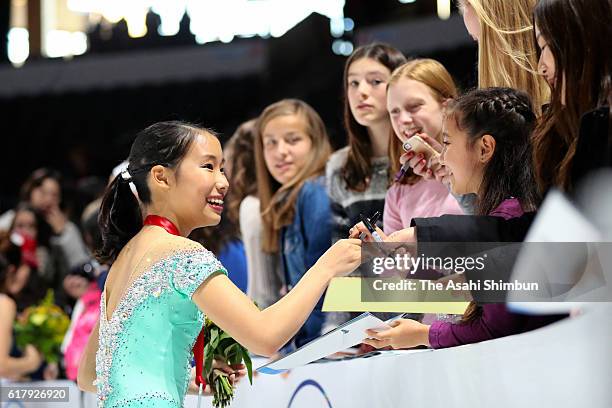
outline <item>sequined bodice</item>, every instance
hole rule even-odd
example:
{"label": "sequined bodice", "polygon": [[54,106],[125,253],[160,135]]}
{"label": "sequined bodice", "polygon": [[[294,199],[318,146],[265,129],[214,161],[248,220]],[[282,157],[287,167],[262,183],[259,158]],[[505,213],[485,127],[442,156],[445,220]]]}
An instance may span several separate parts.
{"label": "sequined bodice", "polygon": [[161,258],[155,262],[130,284],[111,316],[106,315],[106,290],[102,295],[99,330],[99,347],[96,356],[96,383],[98,390],[98,406],[103,407],[181,407],[188,386],[190,365],[193,344],[203,324],[204,316],[190,298],[200,284],[215,272],[227,273],[213,254],[202,248],[179,251]]}

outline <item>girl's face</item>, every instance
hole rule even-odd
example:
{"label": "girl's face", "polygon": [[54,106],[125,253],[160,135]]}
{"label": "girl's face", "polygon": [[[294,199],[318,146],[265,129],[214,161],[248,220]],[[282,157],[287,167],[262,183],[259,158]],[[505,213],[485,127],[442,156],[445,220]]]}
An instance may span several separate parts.
{"label": "girl's face", "polygon": [[57,181],[51,178],[46,178],[41,185],[33,189],[32,190],[30,196],[30,204],[35,208],[45,213],[53,208],[58,207],[61,199],[60,191],[60,187]]}
{"label": "girl's face", "polygon": [[473,7],[468,0],[460,0],[459,5],[459,9],[463,17],[464,23],[467,30],[473,39],[477,42],[480,40],[481,30],[480,23],[477,15]]}
{"label": "girl's face", "polygon": [[386,86],[391,73],[389,69],[375,60],[368,58],[361,58],[351,63],[347,73],[347,96],[351,112],[356,121],[361,125],[368,127],[387,120],[386,101]]}
{"label": "girl's face", "polygon": [[34,239],[38,238],[37,237],[37,225],[35,215],[31,211],[23,210],[19,210],[15,215],[13,230],[16,232],[24,233],[26,235]]}
{"label": "girl's face", "polygon": [[387,98],[387,107],[395,134],[403,143],[416,133],[424,133],[439,140],[439,136],[441,132],[443,117],[443,106],[434,97],[429,87],[421,82],[407,78],[402,78],[389,87]]}
{"label": "girl's face", "polygon": [[477,193],[482,178],[481,167],[477,158],[477,152],[476,143],[471,144],[466,133],[458,129],[454,118],[449,116],[444,122],[443,140],[444,148],[439,161],[448,169],[452,194],[461,195],[471,193]]}
{"label": "girl's face", "polygon": [[291,114],[277,116],[271,119],[267,122],[262,130],[262,139],[264,158],[267,169],[275,180],[282,185],[292,180],[306,164],[309,157],[312,146],[312,141],[307,132],[307,127],[305,119],[302,115]]}
{"label": "girl's face", "polygon": [[[555,60],[547,41],[542,34],[537,24],[535,26],[535,32],[537,44],[540,50],[540,58],[538,64],[538,73],[543,76],[551,88],[552,89],[556,86],[555,82],[556,68]],[[563,105],[565,103],[565,78],[563,80],[561,96]]]}
{"label": "girl's face", "polygon": [[535,30],[537,44],[539,48],[541,53],[538,65],[538,69],[539,73],[543,76],[551,87],[554,87],[555,69],[555,62],[552,54],[546,40],[542,35],[536,23]]}
{"label": "girl's face", "polygon": [[223,209],[223,201],[228,189],[228,182],[224,173],[223,164],[224,166],[223,154],[219,140],[214,136],[208,133],[202,133],[197,136],[183,159],[173,175],[174,182],[170,184],[172,190],[169,195],[171,198],[170,209],[179,216],[181,224],[192,229],[208,226],[216,225],[220,222]]}

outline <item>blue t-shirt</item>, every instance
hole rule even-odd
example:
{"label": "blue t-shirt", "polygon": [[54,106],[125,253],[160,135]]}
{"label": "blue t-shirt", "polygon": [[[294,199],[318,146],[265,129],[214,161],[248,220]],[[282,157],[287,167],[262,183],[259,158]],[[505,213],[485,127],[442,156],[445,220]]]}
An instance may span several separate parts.
{"label": "blue t-shirt", "polygon": [[246,255],[242,240],[236,239],[227,243],[220,251],[218,257],[220,261],[228,271],[228,277],[242,292],[247,293],[248,281],[248,275]]}

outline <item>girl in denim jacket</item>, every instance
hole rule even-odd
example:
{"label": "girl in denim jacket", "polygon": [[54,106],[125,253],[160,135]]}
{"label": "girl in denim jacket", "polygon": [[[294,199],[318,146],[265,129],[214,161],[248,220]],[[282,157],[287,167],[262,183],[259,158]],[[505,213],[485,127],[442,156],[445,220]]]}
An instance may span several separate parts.
{"label": "girl in denim jacket", "polygon": [[[258,119],[255,145],[258,192],[261,203],[261,212],[263,224],[262,248],[265,252],[279,255],[288,291],[292,288],[304,274],[331,245],[331,219],[329,198],[326,193],[323,174],[331,149],[326,129],[319,115],[305,102],[293,99],[285,99],[268,106]],[[322,303],[321,300],[294,339],[297,347],[319,336],[323,322]]]}

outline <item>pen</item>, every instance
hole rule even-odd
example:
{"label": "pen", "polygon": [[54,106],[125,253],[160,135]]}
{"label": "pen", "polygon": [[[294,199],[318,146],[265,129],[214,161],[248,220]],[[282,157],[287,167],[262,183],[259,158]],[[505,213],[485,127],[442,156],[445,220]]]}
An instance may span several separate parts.
{"label": "pen", "polygon": [[360,218],[376,242],[383,242],[382,238],[380,236],[375,229],[369,219],[364,216],[364,215],[360,213]]}
{"label": "pen", "polygon": [[408,161],[407,161],[401,166],[400,170],[395,177],[395,181],[397,182],[401,180],[405,175],[410,166]]}
{"label": "pen", "polygon": [[[376,211],[372,217],[369,220],[372,225],[376,225],[376,223],[380,217],[381,213],[378,211]],[[366,235],[364,234],[366,233],[362,233],[359,235],[359,239],[364,240]]]}
{"label": "pen", "polygon": [[[404,177],[410,166],[408,161],[407,161],[401,166],[400,170],[395,177],[395,182],[399,181]],[[402,147],[405,152],[409,152],[412,148],[412,146],[410,142],[407,141],[403,143]]]}

